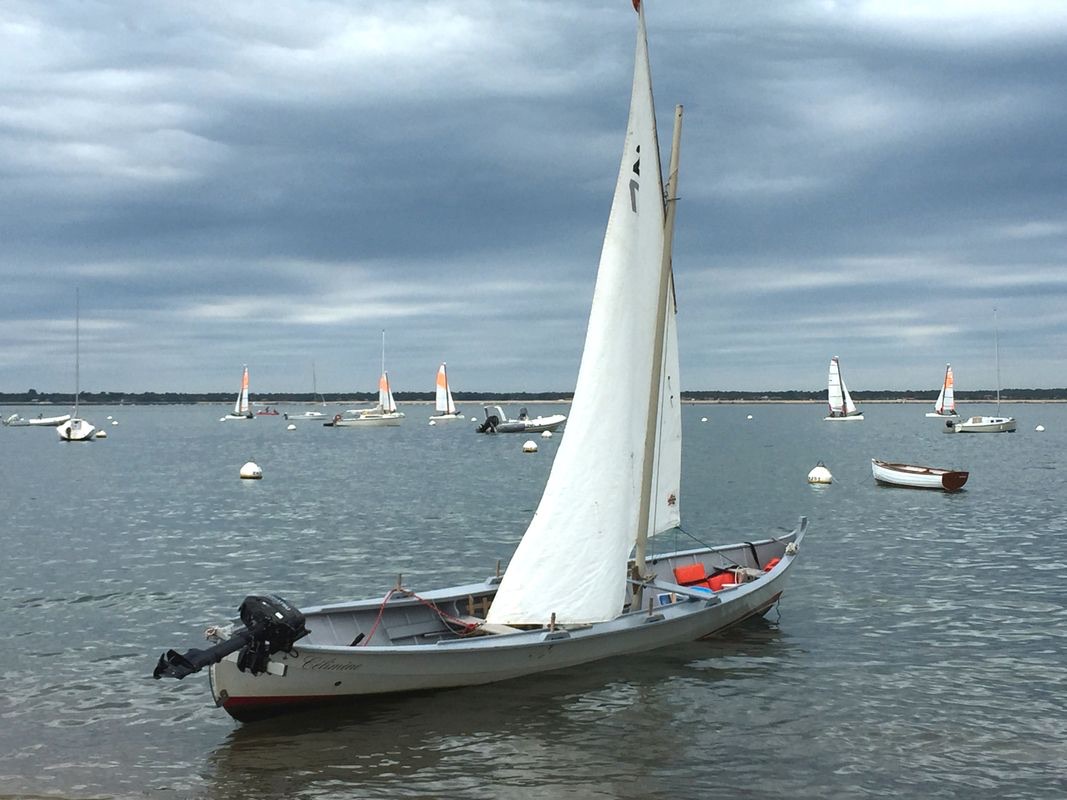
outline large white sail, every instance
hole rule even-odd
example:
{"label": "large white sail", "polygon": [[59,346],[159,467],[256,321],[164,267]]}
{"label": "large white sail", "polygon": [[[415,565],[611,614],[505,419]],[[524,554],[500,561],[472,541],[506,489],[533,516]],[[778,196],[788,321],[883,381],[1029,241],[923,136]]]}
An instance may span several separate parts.
{"label": "large white sail", "polygon": [[953,415],[955,411],[954,390],[954,380],[951,365],[947,364],[943,385],[935,403],[935,412],[944,415]]}
{"label": "large white sail", "polygon": [[446,364],[442,363],[439,368],[436,378],[436,387],[435,410],[443,414],[456,414],[456,408],[449,388],[446,369]]}
{"label": "large white sail", "polygon": [[858,413],[857,407],[853,401],[842,376],[840,380],[840,385],[844,403],[845,416],[852,416]]}
{"label": "large white sail", "polygon": [[382,372],[379,381],[379,403],[384,412],[392,413],[397,411],[397,407],[391,391],[387,372]]}
{"label": "large white sail", "polygon": [[236,399],[234,409],[234,415],[248,416],[250,412],[249,393],[249,376],[247,366],[244,366],[241,388]]}
{"label": "large white sail", "polygon": [[656,331],[660,308],[664,229],[663,192],[643,12],[640,7],[633,88],[624,150],[603,245],[587,333],[569,420],[539,506],[507,569],[487,619],[503,624],[544,624],[553,616],[561,624],[609,620],[621,612],[626,596],[626,565],[638,533],[650,520],[642,518],[641,496],[650,400],[662,376],[654,372]]}
{"label": "large white sail", "polygon": [[828,404],[831,415],[842,415],[844,410],[844,400],[839,365],[837,357],[832,357],[830,361],[828,377]]}

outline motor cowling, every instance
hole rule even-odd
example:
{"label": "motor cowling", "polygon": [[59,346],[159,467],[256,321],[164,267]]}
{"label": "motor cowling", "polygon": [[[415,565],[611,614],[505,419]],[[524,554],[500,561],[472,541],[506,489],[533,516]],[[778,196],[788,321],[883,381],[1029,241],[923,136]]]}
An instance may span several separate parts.
{"label": "motor cowling", "polygon": [[236,631],[226,640],[206,649],[191,648],[183,654],[171,649],[161,656],[153,672],[153,678],[170,677],[179,679],[220,661],[233,652],[241,651],[238,656],[238,668],[256,675],[266,670],[269,659],[274,653],[291,651],[296,641],[309,634],[304,614],[279,595],[248,595],[239,607],[239,615],[245,627]]}

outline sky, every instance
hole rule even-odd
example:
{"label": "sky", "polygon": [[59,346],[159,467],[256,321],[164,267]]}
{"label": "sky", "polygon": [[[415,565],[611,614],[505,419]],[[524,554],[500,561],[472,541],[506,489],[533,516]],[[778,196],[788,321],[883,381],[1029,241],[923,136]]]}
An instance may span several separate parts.
{"label": "sky", "polygon": [[[432,391],[437,365],[446,360],[454,391],[571,391],[576,378],[596,269],[625,132],[636,24],[630,0],[406,0],[144,3],[139,0],[12,0],[0,6],[0,392],[74,390],[76,293],[80,300],[81,391],[236,391],[246,363],[255,392],[312,391],[361,392],[376,389],[383,329],[393,391]],[[661,147],[668,148],[674,104],[685,105],[674,256],[683,390],[820,390],[835,354],[851,390],[938,389],[946,362],[952,362],[958,391],[995,387],[994,334],[999,336],[1001,383],[1006,387],[1067,387],[1067,3],[1037,1],[782,0],[771,3],[645,0]]]}

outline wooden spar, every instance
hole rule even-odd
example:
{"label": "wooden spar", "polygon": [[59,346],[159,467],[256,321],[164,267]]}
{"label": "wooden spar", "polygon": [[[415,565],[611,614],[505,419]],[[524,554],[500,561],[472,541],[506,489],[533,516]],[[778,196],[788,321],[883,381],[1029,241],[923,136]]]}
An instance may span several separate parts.
{"label": "wooden spar", "polygon": [[[664,245],[661,263],[659,290],[659,306],[653,350],[653,364],[646,432],[644,462],[635,553],[635,571],[639,580],[644,576],[640,574],[644,567],[646,547],[651,521],[654,464],[656,445],[659,434],[657,423],[660,410],[667,307],[671,296],[672,248],[677,192],[681,128],[683,108],[680,104],[675,107],[675,116],[666,192],[666,213],[664,227]],[[635,588],[631,608],[638,607],[641,603],[639,583]]]}

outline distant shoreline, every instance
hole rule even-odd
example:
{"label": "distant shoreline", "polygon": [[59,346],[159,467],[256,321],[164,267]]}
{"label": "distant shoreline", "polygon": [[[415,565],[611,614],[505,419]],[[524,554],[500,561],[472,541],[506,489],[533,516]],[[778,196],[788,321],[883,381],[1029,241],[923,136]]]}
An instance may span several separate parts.
{"label": "distant shoreline", "polygon": [[[169,393],[162,396],[118,395],[107,393],[103,397],[84,392],[78,402],[86,406],[114,406],[118,405],[141,406],[199,405],[210,406],[230,405],[234,402],[231,392],[214,396],[182,396]],[[683,405],[826,405],[826,397],[777,398],[773,397],[688,397],[683,392],[682,401]],[[455,397],[457,405],[558,405],[572,403],[572,396],[519,396]],[[73,397],[58,395],[29,399],[25,395],[0,394],[0,407],[64,407],[73,405]],[[1062,396],[1012,397],[1002,391],[1001,404],[1054,404],[1067,403],[1067,390],[1022,390],[1029,394],[1048,394]],[[319,406],[322,402],[297,395],[265,395],[253,397],[254,407],[277,406]],[[887,396],[867,398],[852,393],[857,405],[932,405],[935,398],[897,397]],[[351,405],[355,406],[376,403],[377,395],[330,397],[325,401],[328,406]],[[396,398],[398,405],[416,406],[433,405],[433,395],[413,397],[400,393]],[[976,392],[974,396],[956,397],[961,405],[990,404],[996,402],[996,397]]]}

